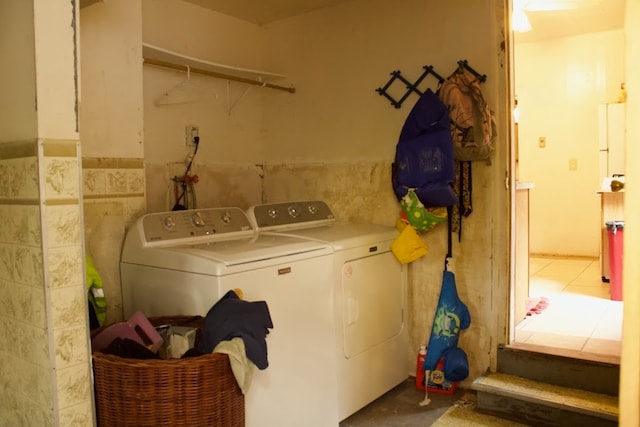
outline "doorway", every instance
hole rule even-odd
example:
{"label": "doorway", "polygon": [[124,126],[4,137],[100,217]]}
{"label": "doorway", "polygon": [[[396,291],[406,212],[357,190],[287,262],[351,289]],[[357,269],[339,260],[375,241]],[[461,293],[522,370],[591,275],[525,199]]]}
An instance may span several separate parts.
{"label": "doorway", "polygon": [[[515,33],[513,48],[513,68],[514,106],[518,107],[517,124],[514,128],[515,176],[517,181],[514,213],[515,225],[516,278],[512,287],[515,303],[511,346],[533,347],[540,351],[596,360],[619,361],[622,306],[608,298],[609,285],[601,280],[600,256],[601,238],[601,203],[597,193],[600,183],[598,151],[598,104],[617,101],[624,70],[624,1],[620,0],[619,10],[612,4],[607,6],[612,19],[606,20],[599,5],[586,1],[583,9],[562,9],[563,0],[558,0],[557,5],[562,10],[527,12],[532,28],[528,33]],[[576,28],[574,22],[592,22],[596,26]],[[526,203],[517,202],[526,183]],[[519,251],[521,259],[524,245],[525,261],[517,260]],[[569,32],[559,34],[561,28]],[[526,234],[525,244],[520,240]]]}

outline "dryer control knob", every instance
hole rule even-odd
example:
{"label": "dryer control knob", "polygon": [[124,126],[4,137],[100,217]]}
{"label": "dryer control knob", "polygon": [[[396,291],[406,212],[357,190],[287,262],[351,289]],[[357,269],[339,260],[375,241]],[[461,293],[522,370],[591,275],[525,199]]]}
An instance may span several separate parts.
{"label": "dryer control knob", "polygon": [[297,207],[293,205],[288,207],[288,212],[291,217],[294,218],[298,217],[300,213]]}
{"label": "dryer control knob", "polygon": [[231,217],[231,213],[227,211],[226,211],[222,214],[221,218],[222,222],[226,224],[230,224],[232,219]]}
{"label": "dryer control knob", "polygon": [[197,227],[204,227],[206,223],[200,212],[195,212],[192,216],[191,220],[193,225]]}
{"label": "dryer control knob", "polygon": [[173,218],[169,216],[163,220],[163,224],[164,228],[170,231],[174,230],[176,224]]}

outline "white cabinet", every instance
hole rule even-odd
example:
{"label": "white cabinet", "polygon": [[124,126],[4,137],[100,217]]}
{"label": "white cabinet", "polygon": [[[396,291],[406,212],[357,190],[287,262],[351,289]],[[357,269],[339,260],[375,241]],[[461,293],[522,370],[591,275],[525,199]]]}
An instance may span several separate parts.
{"label": "white cabinet", "polygon": [[625,161],[624,141],[625,139],[625,103],[616,103],[614,104],[600,104],[598,109],[599,117],[599,152],[600,174],[600,180],[605,177],[610,177],[614,175],[624,175],[625,171],[624,165]]}

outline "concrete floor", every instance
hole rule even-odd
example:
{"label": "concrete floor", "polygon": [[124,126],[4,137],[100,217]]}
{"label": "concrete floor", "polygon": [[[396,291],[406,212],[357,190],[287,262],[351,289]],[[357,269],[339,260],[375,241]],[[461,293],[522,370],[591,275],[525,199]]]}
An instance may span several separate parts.
{"label": "concrete floor", "polygon": [[459,389],[452,395],[429,393],[431,403],[425,407],[418,405],[425,397],[424,391],[416,390],[414,377],[410,377],[404,382],[340,423],[339,427],[401,427],[430,426],[452,406],[464,394],[464,390]]}

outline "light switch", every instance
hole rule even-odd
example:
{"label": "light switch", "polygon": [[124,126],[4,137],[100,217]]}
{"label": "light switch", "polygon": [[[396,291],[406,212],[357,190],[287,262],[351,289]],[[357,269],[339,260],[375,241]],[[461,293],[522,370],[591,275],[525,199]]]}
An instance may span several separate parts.
{"label": "light switch", "polygon": [[569,170],[572,171],[576,171],[577,169],[577,159],[571,158],[573,159],[569,159]]}
{"label": "light switch", "polygon": [[538,140],[539,148],[545,148],[546,146],[546,138],[544,137],[539,137],[539,142]]}

